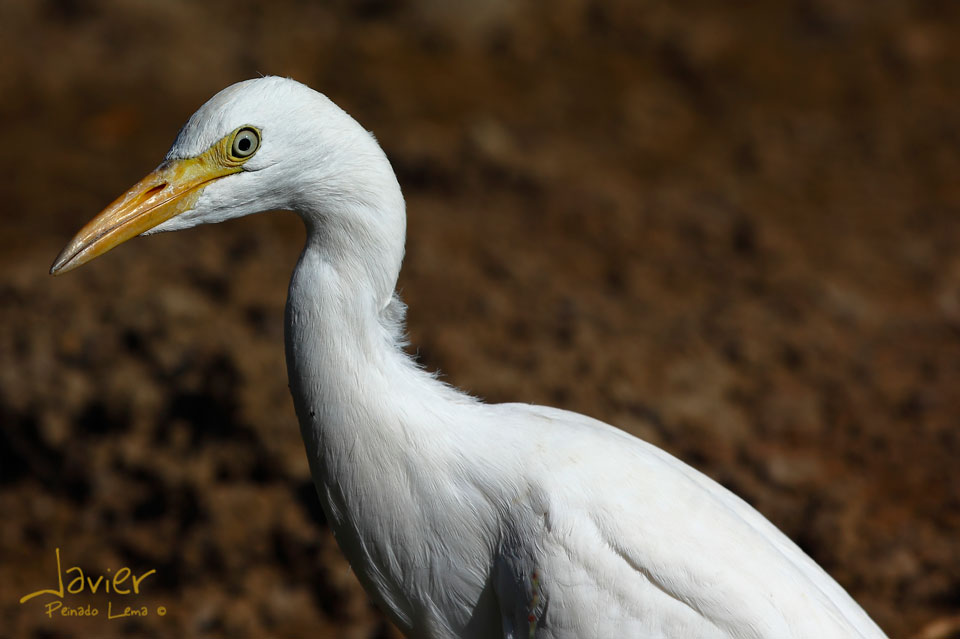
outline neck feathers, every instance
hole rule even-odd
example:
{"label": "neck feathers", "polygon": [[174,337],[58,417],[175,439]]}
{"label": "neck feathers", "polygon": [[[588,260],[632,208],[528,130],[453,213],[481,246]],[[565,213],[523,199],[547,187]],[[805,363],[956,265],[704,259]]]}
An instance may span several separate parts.
{"label": "neck feathers", "polygon": [[405,203],[396,177],[388,160],[376,140],[351,119],[349,131],[337,133],[338,143],[326,147],[332,149],[313,169],[311,179],[302,181],[304,185],[292,207],[305,221],[308,233],[308,249],[315,250],[325,263],[335,270],[341,282],[356,296],[371,295],[378,311],[387,307],[393,296],[404,253],[406,222]]}

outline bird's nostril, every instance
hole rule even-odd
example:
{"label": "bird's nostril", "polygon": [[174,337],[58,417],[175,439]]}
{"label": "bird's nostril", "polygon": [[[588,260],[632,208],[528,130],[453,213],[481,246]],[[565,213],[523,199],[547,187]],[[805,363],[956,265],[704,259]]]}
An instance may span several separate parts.
{"label": "bird's nostril", "polygon": [[144,193],[143,199],[148,199],[163,190],[167,187],[167,183],[161,183],[151,188]]}

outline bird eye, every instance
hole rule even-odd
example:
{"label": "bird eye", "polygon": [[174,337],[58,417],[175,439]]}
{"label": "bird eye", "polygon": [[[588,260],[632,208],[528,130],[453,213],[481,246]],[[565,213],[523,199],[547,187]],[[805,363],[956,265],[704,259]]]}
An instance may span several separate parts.
{"label": "bird eye", "polygon": [[260,137],[259,133],[256,129],[249,127],[245,127],[238,131],[233,140],[231,148],[231,155],[237,159],[243,159],[247,158],[255,153],[259,147],[260,143]]}

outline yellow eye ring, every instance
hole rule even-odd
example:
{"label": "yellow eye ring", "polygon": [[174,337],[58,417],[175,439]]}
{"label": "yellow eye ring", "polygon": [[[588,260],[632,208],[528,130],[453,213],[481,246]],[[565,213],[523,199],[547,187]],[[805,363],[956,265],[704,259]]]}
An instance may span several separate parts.
{"label": "yellow eye ring", "polygon": [[230,146],[230,153],[231,159],[238,161],[242,161],[247,159],[257,151],[261,142],[260,132],[253,127],[246,126],[239,129],[234,136]]}

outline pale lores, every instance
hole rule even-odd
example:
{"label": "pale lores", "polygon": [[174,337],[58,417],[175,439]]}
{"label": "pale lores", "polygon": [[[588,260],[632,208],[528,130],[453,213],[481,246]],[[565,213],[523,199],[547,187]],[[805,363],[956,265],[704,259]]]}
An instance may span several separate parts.
{"label": "pale lores", "polygon": [[267,77],[234,84],[215,95],[188,120],[161,165],[84,227],[57,258],[50,272],[69,271],[136,235],[176,230],[276,209],[298,212],[307,226],[307,241],[290,282],[285,319],[285,341],[289,381],[314,482],[336,539],[368,593],[405,634],[412,637],[529,638],[876,638],[885,636],[855,601],[825,572],[758,512],[715,482],[661,450],[608,425],[575,413],[527,404],[486,405],[446,385],[418,367],[402,349],[404,306],[394,292],[404,252],[405,204],[391,165],[373,136],[323,95],[290,79]]}

